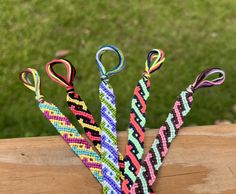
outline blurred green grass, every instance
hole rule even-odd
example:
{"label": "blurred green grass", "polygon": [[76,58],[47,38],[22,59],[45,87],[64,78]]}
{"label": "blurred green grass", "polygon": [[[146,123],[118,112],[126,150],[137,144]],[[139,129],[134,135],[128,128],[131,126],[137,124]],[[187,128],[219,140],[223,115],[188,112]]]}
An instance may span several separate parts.
{"label": "blurred green grass", "polygon": [[55,130],[43,116],[38,107],[33,93],[24,87],[18,78],[19,72],[27,67],[34,67],[39,71],[43,83],[42,88],[45,99],[57,105],[71,120],[77,127],[81,129],[67,107],[65,100],[66,93],[64,88],[53,82],[47,77],[45,70],[45,63],[54,58],[56,51],[65,49],[72,51],[66,58],[74,64],[77,70],[75,85],[81,96],[86,102],[98,122],[100,118],[99,110],[100,106],[98,95],[99,73],[95,63],[95,55],[98,48],[104,44],[113,44],[120,48],[124,53],[127,65],[124,71],[110,80],[117,96],[118,116],[118,129],[124,130],[128,127],[130,103],[134,87],[141,76],[148,51],[153,48],[160,48],[165,52],[166,60],[160,71],[153,74],[151,80],[152,84],[151,95],[148,103],[146,127],[151,128],[157,128],[163,123],[175,100],[177,95],[193,81],[199,72],[208,67],[221,67],[227,72],[227,80],[223,86],[202,90],[196,93],[192,112],[188,116],[185,125],[201,125],[214,124],[215,120],[229,120],[235,123],[236,117],[231,107],[236,103],[235,85],[236,81],[236,12],[236,0],[219,1],[215,0],[189,1],[176,0],[172,1],[71,1],[67,0],[47,1],[28,1],[24,0],[14,1],[7,1],[1,0],[0,7],[0,103],[0,138],[27,136],[35,136],[56,134]]}

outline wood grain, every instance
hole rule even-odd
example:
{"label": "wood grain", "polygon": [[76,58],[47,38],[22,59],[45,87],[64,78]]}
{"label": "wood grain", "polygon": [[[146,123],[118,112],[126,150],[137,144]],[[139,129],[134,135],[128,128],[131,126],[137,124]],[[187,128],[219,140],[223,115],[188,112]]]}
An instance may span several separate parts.
{"label": "wood grain", "polygon": [[[172,145],[169,153],[160,171],[158,180],[154,186],[154,190],[159,194],[236,194],[236,125],[218,125],[214,126],[190,127],[182,129]],[[11,194],[101,194],[101,187],[86,168],[82,164],[79,159],[70,150],[64,141],[58,136],[46,137],[7,139],[0,140],[0,194]],[[148,130],[146,133],[146,148],[148,148],[156,135],[158,130]],[[124,148],[127,141],[127,135],[124,131],[119,134],[119,143],[120,149],[124,154]]]}

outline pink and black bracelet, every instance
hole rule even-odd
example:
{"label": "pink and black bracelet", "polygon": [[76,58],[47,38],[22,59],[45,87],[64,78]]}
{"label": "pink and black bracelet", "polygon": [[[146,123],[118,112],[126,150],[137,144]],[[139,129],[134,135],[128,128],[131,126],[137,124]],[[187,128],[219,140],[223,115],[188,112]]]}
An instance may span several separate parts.
{"label": "pink and black bracelet", "polygon": [[[156,137],[149,151],[146,156],[139,173],[137,178],[130,191],[131,194],[143,194],[154,193],[151,187],[156,180],[158,171],[167,153],[171,143],[178,133],[179,130],[183,124],[185,118],[190,111],[192,106],[193,96],[194,92],[201,88],[210,87],[223,84],[225,79],[225,75],[224,71],[218,68],[210,68],[212,69],[207,69],[200,74],[196,79],[194,83],[190,85],[187,89],[181,92],[176,101],[171,112],[168,116],[163,126],[160,128],[159,133]],[[219,77],[215,79],[211,80],[206,80],[207,77],[215,73],[219,73]]]}

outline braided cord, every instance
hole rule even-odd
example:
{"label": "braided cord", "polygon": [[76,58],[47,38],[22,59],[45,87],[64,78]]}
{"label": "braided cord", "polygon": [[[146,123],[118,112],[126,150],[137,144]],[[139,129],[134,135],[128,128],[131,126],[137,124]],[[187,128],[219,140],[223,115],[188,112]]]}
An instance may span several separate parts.
{"label": "braided cord", "polygon": [[142,158],[144,146],[144,136],[146,120],[146,103],[149,97],[150,93],[150,86],[151,84],[149,78],[151,73],[152,73],[162,66],[161,65],[164,61],[164,53],[160,50],[154,49],[149,52],[145,66],[145,70],[142,78],[138,82],[136,86],[134,91],[134,95],[131,103],[130,122],[128,133],[128,145],[126,146],[125,167],[124,173],[125,177],[124,181],[122,183],[122,193],[128,193],[132,185],[135,181],[140,169]]}
{"label": "braided cord", "polygon": [[[101,157],[102,163],[103,185],[103,194],[110,194],[121,193],[121,184],[120,177],[122,173],[119,171],[118,150],[117,140],[116,123],[116,102],[115,97],[112,86],[109,83],[109,77],[121,71],[124,67],[124,59],[122,52],[117,48],[113,46],[102,46],[98,51],[96,57],[97,64],[100,71],[102,81],[99,88],[99,95],[101,103],[101,146],[102,150]],[[110,71],[106,71],[106,70],[101,61],[103,55],[105,51],[110,51],[114,52],[118,55],[119,59],[119,64],[115,68]]]}
{"label": "braided cord", "polygon": [[[156,137],[150,149],[145,158],[137,178],[130,191],[131,194],[154,193],[151,187],[155,181],[159,169],[164,159],[168,152],[171,143],[178,133],[179,129],[182,127],[185,118],[190,111],[192,106],[193,94],[197,89],[207,87],[211,87],[216,85],[220,85],[224,82],[225,78],[225,73],[221,69],[215,68],[211,68],[213,69],[208,69],[202,72],[197,78],[194,83],[189,86],[186,90],[181,92],[177,99],[163,126],[160,128],[159,133]],[[215,73],[219,73],[220,77],[212,81],[206,80],[206,77]]]}
{"label": "braided cord", "polygon": [[[38,100],[40,109],[43,113],[46,118],[50,121],[74,152],[81,159],[83,163],[91,172],[100,183],[102,183],[102,179],[101,164],[100,157],[92,148],[87,140],[81,136],[74,126],[73,126],[65,115],[63,115],[57,107],[51,103],[49,103],[43,99],[43,97],[40,92],[40,78],[37,71],[31,68],[28,68],[20,74],[20,77],[26,87],[35,92],[37,101]],[[28,77],[29,74],[33,74],[34,86],[30,81]]]}

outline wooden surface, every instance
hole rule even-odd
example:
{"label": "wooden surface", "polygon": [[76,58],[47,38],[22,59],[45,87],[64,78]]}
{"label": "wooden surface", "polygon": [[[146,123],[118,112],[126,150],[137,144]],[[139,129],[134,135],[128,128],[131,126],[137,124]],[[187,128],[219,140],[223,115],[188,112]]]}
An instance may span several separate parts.
{"label": "wooden surface", "polygon": [[[169,153],[160,171],[159,178],[154,186],[154,190],[159,194],[236,194],[236,125],[219,125],[215,126],[191,127],[182,129],[172,145]],[[25,138],[0,140],[0,193],[9,194],[92,194],[97,194],[101,193],[101,187],[86,168],[82,165],[79,159],[70,150],[63,140],[58,136],[56,137],[47,137]],[[146,147],[149,147],[158,130],[150,130],[146,132]],[[119,142],[122,153],[127,140],[126,132],[119,133]]]}

